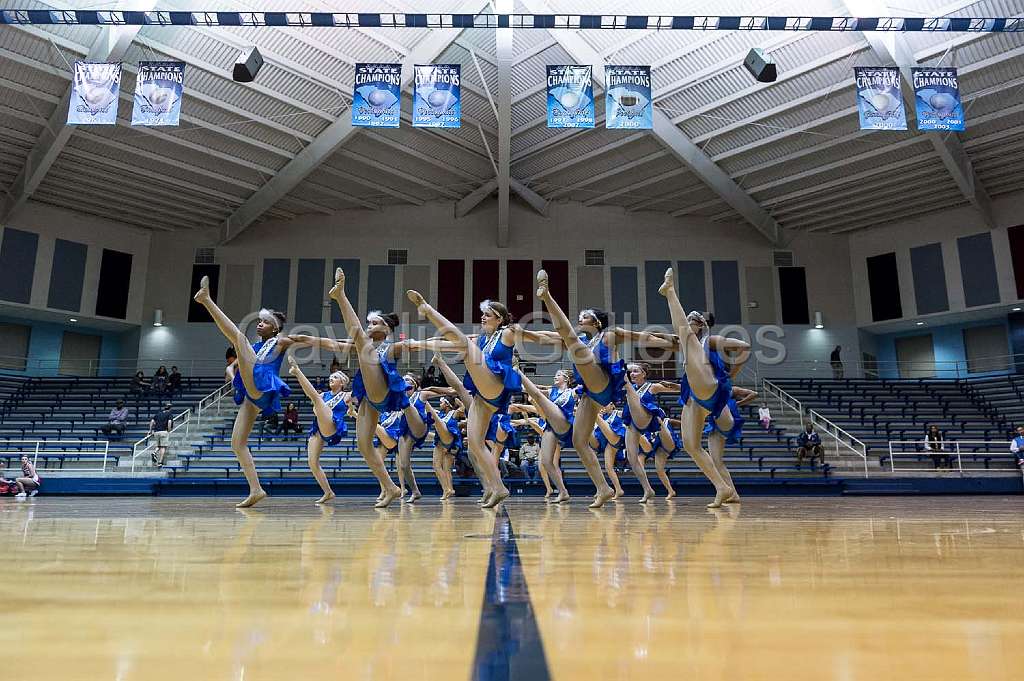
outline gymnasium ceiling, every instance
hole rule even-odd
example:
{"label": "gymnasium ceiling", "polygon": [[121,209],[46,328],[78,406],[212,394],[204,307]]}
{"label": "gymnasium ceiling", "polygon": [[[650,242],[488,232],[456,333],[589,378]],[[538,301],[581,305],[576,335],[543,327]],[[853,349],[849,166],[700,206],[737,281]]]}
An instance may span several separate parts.
{"label": "gymnasium ceiling", "polygon": [[[180,60],[188,63],[180,128],[130,127],[130,106],[123,101],[117,127],[82,127],[62,133],[72,61],[85,57],[108,29],[94,26],[0,26],[0,184],[6,204],[0,219],[27,198],[22,177],[38,182],[30,199],[158,230],[217,227],[230,239],[254,221],[437,201],[455,201],[461,214],[494,191],[497,164],[504,162],[499,129],[511,130],[507,155],[513,200],[544,213],[549,202],[569,201],[751,225],[772,238],[778,225],[788,230],[853,232],[914,215],[973,204],[981,224],[992,219],[987,198],[1024,190],[1024,97],[1024,35],[1008,33],[902,34],[787,32],[513,31],[510,68],[500,73],[495,33],[487,30],[143,27],[129,36],[122,100],[134,90],[134,64],[141,60]],[[885,39],[923,65],[958,66],[968,127],[962,135],[858,131],[852,67],[888,63]],[[348,120],[354,62],[462,63],[463,119],[461,130],[433,131],[409,127],[407,100],[401,129],[366,131],[331,123]],[[603,97],[599,96],[595,130],[548,130],[545,125],[544,65],[599,62],[652,65],[655,108],[673,124],[654,133],[603,129]],[[1024,15],[1024,0],[959,1],[905,0],[880,12],[876,0],[745,2],[718,0],[713,11],[726,14],[1006,17]],[[423,11],[413,0],[350,0],[340,3],[293,0],[191,2],[157,0],[155,9],[358,11]],[[515,0],[516,12],[617,13],[622,4],[608,0]],[[759,84],[743,69],[742,58],[752,46],[768,50],[780,67],[776,84]],[[234,83],[229,73],[241,47],[257,44],[266,62],[254,84]],[[641,9],[650,14],[703,14],[707,2],[650,0]],[[485,1],[430,0],[431,12],[492,12]],[[500,82],[512,93],[509,122],[498,121]],[[50,8],[39,1],[2,0],[2,8]],[[699,150],[699,167],[681,161],[680,149]],[[71,0],[60,8],[86,7],[84,0]],[[30,152],[46,164],[25,165]]]}

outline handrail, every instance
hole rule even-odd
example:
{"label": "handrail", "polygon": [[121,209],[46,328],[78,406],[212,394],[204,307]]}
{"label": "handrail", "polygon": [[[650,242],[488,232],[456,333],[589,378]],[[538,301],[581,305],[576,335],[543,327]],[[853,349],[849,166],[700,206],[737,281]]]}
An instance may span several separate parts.
{"label": "handrail", "polygon": [[797,399],[767,379],[763,379],[762,384],[765,394],[778,398],[780,411],[784,413],[786,408],[796,411],[800,419],[801,428],[804,428],[804,411],[802,403]]}
{"label": "handrail", "polygon": [[[13,443],[22,443],[35,445],[33,453],[33,466],[37,466],[40,454],[46,455],[51,454],[67,454],[72,452],[68,449],[49,451],[45,449],[45,445],[66,443],[80,446],[87,444],[102,445],[103,459],[99,472],[106,472],[106,467],[109,456],[109,440],[50,439],[11,439],[3,438],[3,445],[9,445]],[[19,450],[6,451],[0,448],[0,455],[15,454],[24,455],[25,451]],[[93,469],[75,469],[81,472],[93,472]]]}
{"label": "handrail", "polygon": [[[155,448],[155,444],[145,444],[143,447],[143,443],[150,443],[154,438],[155,433],[149,433],[133,445],[133,450],[131,472],[135,472],[137,458]],[[168,433],[170,434],[175,432],[183,427],[186,428],[186,438],[193,409],[189,408],[171,418],[175,421],[181,419],[183,420]]]}
{"label": "handrail", "polygon": [[[192,420],[194,415],[196,429],[200,426],[203,413],[208,411],[216,406],[218,416],[220,412],[220,404],[223,399],[232,393],[232,384],[227,382],[201,399],[195,408],[190,408],[174,417],[174,420],[183,419],[168,434],[172,436],[183,428],[185,429],[185,438],[188,438]],[[135,472],[136,462],[138,457],[145,454],[153,448],[153,444],[146,444],[140,451],[139,446],[152,440],[153,434],[148,434],[133,445],[132,467],[131,472]]]}
{"label": "handrail", "polygon": [[[868,478],[867,448],[866,444],[815,410],[811,409],[808,413],[811,424],[823,428],[826,434],[834,439],[837,458],[839,454],[839,446],[841,445],[863,459],[864,477]],[[842,438],[848,438],[848,442]]]}
{"label": "handrail", "polygon": [[[927,442],[919,438],[914,440],[891,440],[887,442],[889,453],[890,472],[896,473],[895,459],[897,455],[929,456],[944,457],[951,461],[955,455],[956,461],[956,471],[962,475],[966,472],[991,470],[987,465],[983,468],[971,468],[963,466],[962,453],[978,454],[978,450],[970,451],[965,451],[969,445],[994,445],[992,450],[987,449],[982,453],[1005,455],[1010,461],[1012,469],[1016,467],[1015,455],[1009,450],[1009,441],[1005,439],[1001,440],[942,440],[935,442]],[[926,445],[937,444],[944,448],[937,451],[929,450]],[[907,448],[898,447],[907,444]],[[894,444],[898,450],[894,450]]]}
{"label": "handrail", "polygon": [[220,415],[220,404],[223,398],[233,391],[231,382],[227,382],[200,400],[196,408],[197,428],[201,423],[203,413],[216,405],[217,414]]}

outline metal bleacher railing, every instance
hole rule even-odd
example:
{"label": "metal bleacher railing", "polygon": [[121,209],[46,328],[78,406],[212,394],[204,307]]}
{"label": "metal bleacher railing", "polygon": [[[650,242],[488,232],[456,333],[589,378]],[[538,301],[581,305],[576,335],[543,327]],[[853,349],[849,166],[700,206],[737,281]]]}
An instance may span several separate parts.
{"label": "metal bleacher railing", "polygon": [[[218,416],[221,412],[221,403],[223,399],[232,393],[231,383],[226,383],[202,398],[194,408],[189,408],[176,415],[173,419],[176,424],[169,433],[171,442],[188,440],[191,431],[201,424],[204,411],[208,414],[213,409]],[[152,453],[156,448],[156,440],[154,434],[148,433],[145,437],[134,443],[132,457],[131,472],[135,474],[139,458]]]}
{"label": "metal bleacher railing", "polygon": [[44,473],[55,468],[63,469],[66,460],[96,459],[100,463],[99,468],[75,466],[74,472],[107,473],[107,464],[112,459],[108,440],[12,439],[3,438],[0,459],[5,460],[5,467],[15,469],[20,476],[20,458],[27,453],[36,469]]}
{"label": "metal bleacher railing", "polygon": [[[961,475],[984,472],[1005,472],[1016,468],[1016,460],[1009,448],[1009,442],[1005,440],[944,440],[930,443],[920,440],[889,440],[888,445],[888,454],[883,454],[879,461],[880,467],[889,469],[891,473],[933,473],[937,470],[947,470]],[[939,446],[938,450],[929,450],[929,445]]]}

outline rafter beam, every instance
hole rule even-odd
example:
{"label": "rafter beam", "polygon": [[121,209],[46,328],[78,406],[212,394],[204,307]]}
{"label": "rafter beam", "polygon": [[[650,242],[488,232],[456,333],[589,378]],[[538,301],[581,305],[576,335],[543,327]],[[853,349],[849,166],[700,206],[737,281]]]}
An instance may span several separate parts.
{"label": "rafter beam", "polygon": [[[927,131],[926,136],[964,196],[974,207],[985,224],[992,229],[997,226],[991,203],[991,198],[978,177],[968,156],[964,151],[959,138],[954,135]],[[877,57],[887,64],[894,64],[899,67],[902,75],[901,84],[908,123],[916,111],[915,99],[910,68],[918,66],[918,62],[902,35],[862,32]],[[887,16],[888,6],[883,0],[842,0],[851,14],[868,9],[879,12],[876,16]]]}
{"label": "rafter beam", "polygon": [[494,178],[480,186],[455,203],[455,218],[461,218],[468,214],[475,207],[489,196],[495,192],[498,186],[498,180]]}
{"label": "rafter beam", "polygon": [[[27,158],[24,166],[15,179],[8,196],[0,208],[0,222],[5,222],[24,206],[38,187],[76,129],[67,124],[67,113],[70,102],[72,89],[70,85],[47,121],[43,132]],[[90,48],[86,57],[89,61],[121,61],[142,26],[108,26],[103,28]],[[151,10],[156,0],[150,0],[140,9]]]}
{"label": "rafter beam", "polygon": [[[497,92],[493,103],[497,116],[498,137],[496,166],[497,170],[498,215],[497,232],[497,247],[502,248],[509,246],[510,234],[510,186],[511,122],[512,88],[511,75],[513,55],[513,28],[496,28]],[[513,6],[512,0],[496,0],[495,6],[498,13],[509,13]]]}
{"label": "rafter beam", "polygon": [[[220,244],[231,241],[288,193],[358,132],[357,128],[351,125],[351,114],[347,109],[262,187],[256,192],[223,223]],[[403,60],[403,76],[401,88],[405,89],[412,81],[414,64],[431,63],[461,34],[462,29],[432,29]],[[482,0],[465,0],[455,12],[474,14],[487,6]]]}
{"label": "rafter beam", "polygon": [[606,201],[611,198],[625,194],[684,174],[687,172],[685,168],[674,168],[637,182],[635,182],[617,189],[603,192],[600,196],[584,201],[583,205],[588,206],[592,206]]}

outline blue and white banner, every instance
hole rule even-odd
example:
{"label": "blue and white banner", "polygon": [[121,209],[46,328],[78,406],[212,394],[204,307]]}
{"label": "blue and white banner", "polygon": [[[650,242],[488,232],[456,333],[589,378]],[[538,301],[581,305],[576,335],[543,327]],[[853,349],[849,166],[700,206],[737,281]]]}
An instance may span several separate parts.
{"label": "blue and white banner", "polygon": [[907,130],[905,110],[901,89],[901,77],[898,67],[854,67],[860,123],[860,130]]}
{"label": "blue and white banner", "polygon": [[179,124],[179,120],[185,68],[185,64],[181,62],[164,62],[139,62],[137,75],[131,124],[145,126],[175,126]]}
{"label": "blue and white banner", "polygon": [[651,75],[649,66],[605,65],[606,85],[606,105],[605,109],[606,127],[610,129],[653,129],[651,91]]}
{"label": "blue and white banner", "polygon": [[592,67],[576,65],[547,65],[547,128],[593,128],[595,124],[595,111],[592,81]]}
{"label": "blue and white banner", "polygon": [[398,128],[400,123],[401,84],[402,72],[401,64],[379,63],[356,63],[355,70],[351,125],[359,127],[375,127]]}
{"label": "blue and white banner", "polygon": [[955,68],[922,68],[911,68],[915,96],[917,124],[918,130],[925,131],[941,130],[963,132],[965,128],[965,118],[959,90],[957,72]]}
{"label": "blue and white banner", "polygon": [[459,128],[461,124],[461,92],[460,88],[461,64],[414,65],[414,93],[412,123],[413,127],[440,128]]}
{"label": "blue and white banner", "polygon": [[74,63],[72,85],[67,122],[74,125],[96,124],[101,125],[116,125],[121,75],[121,63],[101,63],[77,61]]}

